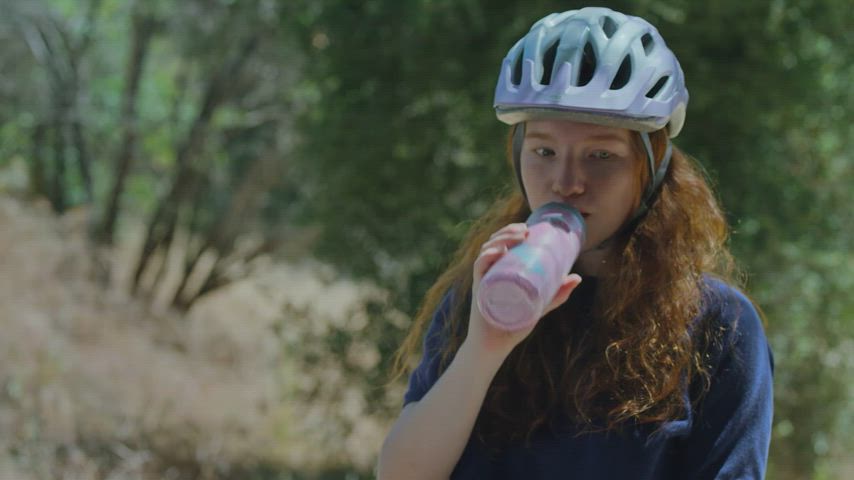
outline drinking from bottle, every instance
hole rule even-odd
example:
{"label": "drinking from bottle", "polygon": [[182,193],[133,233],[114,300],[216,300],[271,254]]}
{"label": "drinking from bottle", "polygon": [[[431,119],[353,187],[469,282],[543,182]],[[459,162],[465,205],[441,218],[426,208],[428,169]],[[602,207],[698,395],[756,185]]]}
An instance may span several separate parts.
{"label": "drinking from bottle", "polygon": [[526,222],[528,226],[528,236],[525,241],[511,248],[485,275],[480,284],[477,302],[478,307],[485,320],[496,327],[508,331],[516,331],[529,327],[539,319],[559,288],[565,275],[569,273],[580,252],[586,233],[586,227],[582,216],[574,207],[558,202],[550,202],[532,212]]}

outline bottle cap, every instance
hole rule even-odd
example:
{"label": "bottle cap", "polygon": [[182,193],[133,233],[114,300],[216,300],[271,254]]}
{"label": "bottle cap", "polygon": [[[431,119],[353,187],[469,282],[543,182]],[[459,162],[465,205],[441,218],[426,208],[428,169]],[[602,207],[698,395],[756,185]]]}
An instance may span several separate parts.
{"label": "bottle cap", "polygon": [[562,202],[549,202],[534,210],[528,218],[526,222],[529,226],[546,221],[569,232],[574,231],[579,233],[580,241],[583,244],[586,238],[586,226],[582,214],[575,208]]}

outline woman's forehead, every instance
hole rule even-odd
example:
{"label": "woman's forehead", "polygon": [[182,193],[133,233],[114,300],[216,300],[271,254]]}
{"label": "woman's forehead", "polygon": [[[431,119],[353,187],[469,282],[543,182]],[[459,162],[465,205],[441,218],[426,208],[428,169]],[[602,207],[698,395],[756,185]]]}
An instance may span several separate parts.
{"label": "woman's forehead", "polygon": [[590,137],[600,139],[608,139],[619,140],[627,142],[631,142],[631,131],[627,129],[623,128],[586,123],[563,119],[544,119],[528,121],[526,125],[526,137],[552,137],[556,139],[567,138],[577,139]]}

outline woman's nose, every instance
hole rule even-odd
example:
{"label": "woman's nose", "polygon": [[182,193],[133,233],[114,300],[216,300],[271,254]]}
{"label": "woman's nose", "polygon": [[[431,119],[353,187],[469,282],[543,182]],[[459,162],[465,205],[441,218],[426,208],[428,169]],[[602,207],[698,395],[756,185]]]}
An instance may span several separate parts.
{"label": "woman's nose", "polygon": [[584,193],[586,186],[586,182],[583,169],[571,160],[565,160],[561,166],[556,170],[556,174],[553,185],[553,191],[558,194],[564,197],[576,196]]}

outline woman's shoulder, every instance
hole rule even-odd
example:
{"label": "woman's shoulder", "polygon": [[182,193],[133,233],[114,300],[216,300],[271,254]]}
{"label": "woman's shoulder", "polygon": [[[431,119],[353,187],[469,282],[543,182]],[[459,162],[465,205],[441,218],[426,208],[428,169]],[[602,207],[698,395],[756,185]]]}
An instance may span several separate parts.
{"label": "woman's shoulder", "polygon": [[749,321],[761,324],[759,311],[756,305],[745,292],[728,282],[718,277],[708,274],[703,276],[703,285],[701,311],[701,316],[708,320],[714,320],[718,327],[729,328],[737,328],[739,321]]}
{"label": "woman's shoulder", "polygon": [[705,294],[714,294],[714,298],[720,301],[735,301],[739,302],[750,301],[747,296],[742,290],[731,283],[731,282],[712,274],[704,274],[702,278],[704,291]]}
{"label": "woman's shoulder", "polygon": [[717,277],[706,275],[704,281],[703,302],[700,320],[705,329],[706,348],[712,359],[722,360],[730,355],[736,358],[754,358],[767,357],[773,368],[773,360],[764,330],[763,320],[758,307],[744,291]]}
{"label": "woman's shoulder", "polygon": [[693,470],[684,474],[684,478],[712,478],[742,476],[762,479],[770,436],[773,410],[773,357],[765,335],[759,311],[745,292],[720,279],[708,275],[705,279],[704,304],[706,317],[703,324],[709,327],[701,345],[703,358],[708,376],[698,376],[692,386],[691,435],[685,439],[680,457],[684,466]]}

